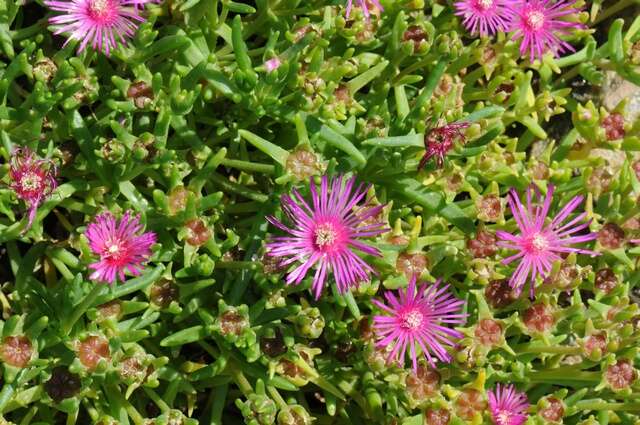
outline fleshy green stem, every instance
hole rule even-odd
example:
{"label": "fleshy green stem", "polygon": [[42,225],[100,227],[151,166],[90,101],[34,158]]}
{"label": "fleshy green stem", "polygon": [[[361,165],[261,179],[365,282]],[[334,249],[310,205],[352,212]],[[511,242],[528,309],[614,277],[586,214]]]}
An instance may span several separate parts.
{"label": "fleshy green stem", "polygon": [[63,333],[64,334],[68,334],[79,319],[101,294],[105,288],[105,286],[100,284],[95,284],[91,290],[84,298],[76,307],[67,321],[66,320],[61,328]]}
{"label": "fleshy green stem", "polygon": [[598,399],[592,399],[590,400],[582,400],[575,403],[574,408],[581,411],[598,410],[630,411],[634,411],[635,412],[640,411],[640,402],[613,403]]}

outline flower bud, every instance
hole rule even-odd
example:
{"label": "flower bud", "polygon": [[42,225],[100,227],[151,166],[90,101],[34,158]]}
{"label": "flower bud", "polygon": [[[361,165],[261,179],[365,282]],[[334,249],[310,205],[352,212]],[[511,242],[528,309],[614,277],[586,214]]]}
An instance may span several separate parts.
{"label": "flower bud", "polygon": [[236,399],[236,405],[240,410],[245,420],[245,423],[252,425],[273,425],[276,420],[277,407],[274,401],[264,395],[258,394],[250,394],[245,402]]}
{"label": "flower bud", "polygon": [[150,301],[155,305],[161,308],[168,308],[172,301],[177,301],[179,297],[179,289],[170,279],[160,279],[151,286],[149,296]]}
{"label": "flower bud", "polygon": [[33,71],[34,77],[38,80],[48,83],[53,77],[57,72],[58,68],[54,61],[48,57],[44,57],[37,61],[33,67]]}
{"label": "flower bud", "polygon": [[597,271],[595,276],[595,280],[594,284],[597,289],[607,294],[609,293],[617,286],[618,280],[617,276],[611,268],[604,268]]}
{"label": "flower bud", "polygon": [[473,389],[465,389],[460,393],[455,402],[456,415],[465,420],[469,421],[473,420],[476,415],[482,416],[483,413],[486,408],[486,402],[480,391]]}
{"label": "flower bud", "polygon": [[625,136],[624,122],[624,118],[621,114],[617,113],[612,113],[604,118],[601,125],[605,132],[607,140],[611,141],[621,139]]}
{"label": "flower bud", "polygon": [[421,364],[418,368],[416,372],[411,371],[407,376],[405,380],[408,395],[413,402],[417,405],[428,400],[432,396],[435,394],[439,386],[441,378],[440,374],[435,370],[431,369],[426,366]]}
{"label": "flower bud", "polygon": [[184,186],[180,185],[173,188],[169,191],[168,195],[168,204],[169,214],[173,216],[186,209],[189,191]]}
{"label": "flower bud", "polygon": [[562,419],[564,415],[565,410],[564,403],[556,397],[551,396],[551,397],[544,398],[539,401],[538,406],[539,406],[538,415],[546,421],[553,423],[563,423]]}
{"label": "flower bud", "polygon": [[424,417],[424,421],[425,425],[448,425],[450,421],[450,414],[448,410],[443,408],[437,409],[428,409],[425,413]]}
{"label": "flower bud", "polygon": [[407,253],[401,253],[398,257],[396,261],[396,269],[398,273],[403,273],[408,279],[415,275],[419,276],[424,270],[428,265],[428,261],[426,256],[422,253],[417,253],[413,254]]}
{"label": "flower bud", "polygon": [[33,350],[31,342],[26,336],[9,336],[4,338],[0,347],[0,358],[6,363],[17,368],[23,368],[27,366],[33,354]]}
{"label": "flower bud", "polygon": [[288,155],[285,167],[287,171],[300,181],[306,181],[312,176],[321,174],[325,168],[318,155],[306,148],[298,148]]}
{"label": "flower bud", "polygon": [[525,311],[523,315],[523,322],[529,331],[535,333],[542,333],[551,329],[555,323],[555,319],[549,309],[545,304],[539,303],[541,304],[534,304]]}
{"label": "flower bud", "polygon": [[313,339],[317,338],[322,334],[325,324],[324,318],[321,314],[319,309],[314,307],[308,307],[303,309],[294,317],[293,322],[297,333],[301,336]]}
{"label": "flower bud", "polygon": [[605,375],[606,380],[613,390],[621,390],[629,387],[636,378],[637,374],[630,361],[626,359],[620,359],[614,364],[607,367]]}
{"label": "flower bud", "polygon": [[497,345],[501,342],[503,334],[503,330],[501,324],[495,320],[489,319],[481,319],[477,325],[474,334],[478,343],[488,346],[493,346]]}
{"label": "flower bud", "polygon": [[211,232],[204,222],[199,219],[193,219],[188,221],[185,225],[187,232],[186,242],[191,245],[196,247],[204,245],[211,237]]}
{"label": "flower bud", "polygon": [[303,406],[297,405],[288,406],[280,411],[277,417],[277,421],[278,425],[310,425],[312,422],[312,418]]}
{"label": "flower bud", "polygon": [[597,241],[605,248],[613,250],[619,248],[623,245],[625,238],[625,233],[623,229],[616,224],[612,223],[607,223],[602,227],[598,233]]}
{"label": "flower bud", "polygon": [[478,196],[475,201],[476,210],[478,219],[485,222],[497,222],[503,217],[502,203],[501,199],[496,195],[490,194],[483,196]]}
{"label": "flower bud", "polygon": [[154,98],[153,90],[148,84],[143,81],[139,81],[130,85],[127,91],[127,98],[133,99],[134,103],[137,108],[142,109],[146,107],[151,104]]}
{"label": "flower bud", "polygon": [[496,243],[497,239],[494,233],[488,231],[483,229],[478,229],[476,233],[476,238],[467,240],[467,247],[475,259],[476,258],[483,258],[490,257],[496,254],[498,248]]}
{"label": "flower bud", "polygon": [[77,349],[77,354],[80,361],[89,371],[95,370],[101,360],[109,360],[111,359],[108,341],[102,337],[96,336],[89,336],[83,340],[78,342]]}

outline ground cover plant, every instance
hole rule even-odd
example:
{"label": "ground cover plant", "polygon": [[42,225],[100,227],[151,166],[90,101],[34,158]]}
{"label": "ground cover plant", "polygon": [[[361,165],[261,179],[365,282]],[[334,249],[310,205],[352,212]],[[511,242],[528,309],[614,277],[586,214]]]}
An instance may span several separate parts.
{"label": "ground cover plant", "polygon": [[640,293],[640,6],[637,1],[573,0],[255,0],[32,0],[0,3],[0,307],[0,424],[408,424],[636,424],[640,419],[639,379]]}

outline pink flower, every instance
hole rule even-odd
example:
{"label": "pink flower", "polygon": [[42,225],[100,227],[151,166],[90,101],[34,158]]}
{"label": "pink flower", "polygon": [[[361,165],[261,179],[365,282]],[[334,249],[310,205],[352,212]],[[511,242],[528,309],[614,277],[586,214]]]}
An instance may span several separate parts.
{"label": "pink flower", "polygon": [[[358,203],[363,201],[369,188],[362,185],[355,187],[355,176],[343,183],[343,175],[330,180],[323,175],[319,194],[311,177],[310,187],[313,203],[311,207],[296,189],[292,189],[293,197],[283,194],[281,201],[283,211],[293,224],[291,229],[273,217],[267,217],[268,221],[289,235],[285,237],[275,237],[266,246],[268,255],[274,257],[289,257],[278,264],[284,266],[298,262],[302,263],[287,275],[286,284],[299,284],[313,266],[316,266],[312,287],[316,300],[320,297],[328,273],[332,270],[339,292],[343,293],[359,282],[368,279],[369,272],[375,272],[365,261],[355,254],[354,249],[369,255],[382,256],[379,250],[363,243],[358,239],[378,235],[387,231],[383,223],[376,222],[376,218],[384,206],[358,207]],[[373,221],[373,224],[362,224],[366,220]]]}
{"label": "pink flower", "polygon": [[471,125],[467,122],[457,122],[438,127],[432,128],[426,132],[424,140],[425,152],[418,166],[418,170],[422,169],[431,158],[435,157],[436,165],[442,168],[446,154],[453,148],[455,139],[463,139],[466,137],[461,131]]}
{"label": "pink flower", "polygon": [[125,278],[125,270],[136,276],[141,273],[142,265],[151,255],[150,247],[156,242],[156,235],[152,232],[139,233],[142,229],[138,216],[132,218],[128,210],[119,222],[114,217],[109,211],[97,216],[94,222],[89,224],[85,233],[89,241],[89,245],[93,253],[101,257],[98,262],[92,263],[89,267],[96,270],[90,275],[90,279],[113,284],[116,280],[116,274],[123,282]]}
{"label": "pink flower", "polygon": [[449,285],[440,286],[440,279],[426,288],[416,289],[416,275],[410,279],[408,288],[404,292],[399,288],[397,298],[390,290],[384,294],[389,306],[377,300],[373,300],[374,304],[390,315],[375,315],[373,327],[379,339],[376,344],[379,347],[393,346],[387,360],[389,363],[393,358],[401,366],[404,362],[405,353],[409,350],[412,359],[414,371],[417,371],[417,349],[419,348],[432,367],[436,367],[433,355],[443,362],[451,362],[451,355],[445,350],[445,346],[455,347],[454,339],[462,338],[463,334],[446,326],[449,325],[464,325],[467,314],[459,313],[465,301],[456,299],[448,290]]}
{"label": "pink flower", "polygon": [[575,248],[570,245],[597,239],[597,233],[590,232],[586,234],[591,221],[580,223],[586,216],[586,211],[580,214],[566,223],[562,224],[583,200],[584,196],[577,196],[567,203],[549,223],[544,223],[548,215],[555,187],[549,184],[546,196],[542,205],[534,205],[532,198],[536,193],[539,203],[541,195],[532,185],[527,192],[527,208],[523,206],[515,189],[511,189],[508,198],[508,204],[521,233],[517,236],[503,231],[497,231],[496,235],[502,240],[498,242],[499,246],[519,251],[518,253],[503,260],[502,263],[506,265],[516,260],[521,260],[510,279],[510,286],[520,293],[530,274],[530,293],[533,298],[536,275],[540,275],[544,279],[549,275],[554,261],[561,259],[561,254],[575,252],[595,256],[600,254],[590,250]]}
{"label": "pink flower", "polygon": [[82,52],[89,43],[93,49],[101,50],[108,56],[119,42],[125,46],[128,38],[133,37],[139,24],[145,20],[139,13],[139,9],[145,4],[150,2],[147,0],[45,0],[44,4],[54,11],[65,13],[51,18],[49,23],[60,26],[53,34],[70,33],[65,45],[71,40],[77,40],[81,42],[77,51]]}
{"label": "pink flower", "polygon": [[584,27],[579,23],[560,20],[565,16],[580,12],[580,8],[571,8],[577,0],[562,0],[558,1],[544,0],[526,0],[519,2],[514,2],[512,7],[513,16],[510,30],[515,31],[514,38],[518,39],[522,38],[520,49],[521,56],[528,53],[531,63],[537,58],[542,58],[545,52],[550,51],[557,55],[567,50],[572,51],[576,50],[570,44],[560,39],[559,35],[568,34],[571,30]]}
{"label": "pink flower", "polygon": [[34,152],[26,147],[21,148],[16,148],[13,152],[10,164],[9,174],[11,181],[10,187],[13,189],[17,197],[25,202],[28,209],[28,222],[23,232],[26,232],[33,224],[38,206],[50,195],[57,186],[56,176],[57,172],[57,168],[51,160],[38,158]]}
{"label": "pink flower", "polygon": [[[383,7],[378,0],[356,0],[358,6],[362,9],[367,20],[370,18],[370,13],[369,9],[372,5],[381,12],[384,11]],[[347,5],[346,13],[346,17],[349,18],[353,5],[353,0],[348,0]]]}
{"label": "pink flower", "polygon": [[497,384],[495,390],[488,392],[489,407],[494,425],[522,425],[527,419],[526,411],[528,408],[529,404],[525,393],[517,391],[514,385],[503,385]]}
{"label": "pink flower", "polygon": [[270,73],[274,71],[280,67],[281,63],[280,59],[277,57],[272,58],[272,59],[265,61],[264,65],[267,72],[268,73]]}
{"label": "pink flower", "polygon": [[463,24],[467,30],[474,34],[479,33],[483,36],[496,34],[499,31],[507,31],[510,18],[512,14],[510,7],[513,0],[463,0],[455,3],[454,5],[457,10],[455,14],[463,18]]}

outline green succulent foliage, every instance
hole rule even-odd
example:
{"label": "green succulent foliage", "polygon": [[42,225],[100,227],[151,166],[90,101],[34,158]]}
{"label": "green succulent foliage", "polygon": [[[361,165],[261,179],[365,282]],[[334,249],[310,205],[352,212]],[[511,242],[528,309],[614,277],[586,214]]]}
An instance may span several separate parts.
{"label": "green succulent foliage", "polygon": [[[528,424],[632,424],[640,420],[638,356],[639,247],[628,241],[640,238],[640,119],[632,96],[607,107],[608,82],[613,76],[640,87],[640,24],[637,1],[580,1],[584,11],[573,17],[589,27],[566,36],[577,52],[556,59],[550,55],[531,63],[519,56],[518,45],[509,35],[477,38],[464,31],[449,0],[383,0],[384,12],[367,20],[357,6],[347,20],[343,1],[259,0],[244,3],[225,0],[171,0],[147,7],[146,19],[129,45],[116,49],[109,58],[90,50],[76,55],[76,42],[66,45],[46,27],[49,13],[40,1],[0,3],[0,230],[0,361],[0,424],[274,424],[429,424],[438,412],[454,424],[491,422],[485,392],[499,382],[516,384],[530,399]],[[284,271],[265,254],[264,243],[271,231],[265,217],[281,214],[278,199],[295,185],[307,196],[309,178],[348,172],[373,185],[367,202],[386,205],[380,217],[392,230],[371,242],[383,252],[381,258],[367,258],[379,274],[343,296],[330,284],[318,301],[312,301],[310,277],[297,286],[284,285]],[[584,208],[600,236],[594,245],[601,257],[568,255],[538,287],[536,301],[497,292],[514,269],[499,262],[509,254],[495,247],[494,231],[517,229],[504,200],[509,188],[524,189],[532,182],[544,191],[550,182],[558,187],[554,209],[578,194],[586,195]],[[386,290],[404,287],[413,266],[427,282],[442,277],[465,302],[469,317],[452,363],[433,370],[422,364],[417,372],[386,363],[387,352],[374,345],[371,299]],[[90,282],[87,267],[93,259],[84,230],[95,215],[107,209],[117,215],[132,209],[159,238],[144,273],[110,287]],[[27,146],[58,164],[60,185],[38,210],[33,226],[25,232],[25,207],[9,187],[9,162],[14,146]],[[440,169],[431,163],[418,173],[426,133],[438,121],[471,123]],[[271,71],[264,63],[276,57],[281,65]]]}

